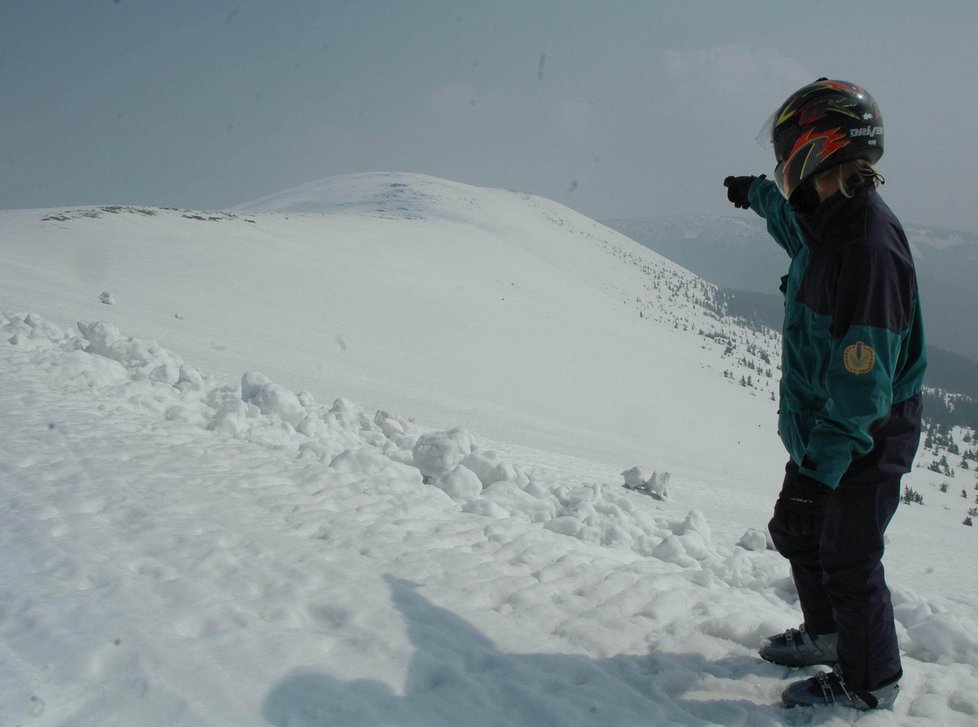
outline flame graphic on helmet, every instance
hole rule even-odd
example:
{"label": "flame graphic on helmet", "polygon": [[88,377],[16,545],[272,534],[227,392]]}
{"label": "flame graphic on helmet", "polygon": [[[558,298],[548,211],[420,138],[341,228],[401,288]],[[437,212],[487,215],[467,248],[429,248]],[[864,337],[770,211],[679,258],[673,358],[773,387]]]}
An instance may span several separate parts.
{"label": "flame graphic on helmet", "polygon": [[[798,138],[787,158],[785,166],[798,168],[798,173],[791,176],[795,179],[804,180],[811,173],[833,155],[851,143],[839,127],[830,130],[819,132],[809,129]],[[792,189],[787,189],[788,177],[784,174],[785,196],[790,196]]]}
{"label": "flame graphic on helmet", "polygon": [[[785,103],[776,121],[777,127],[797,114],[801,115],[798,121],[799,126],[810,124],[823,117],[830,111],[854,118],[860,118],[850,110],[858,103],[851,96],[863,97],[867,93],[860,87],[844,82],[825,80],[810,85],[800,93]],[[810,96],[822,94],[826,89],[838,91],[844,95],[836,97],[832,96],[817,98],[810,103],[804,103]]]}
{"label": "flame graphic on helmet", "polygon": [[794,158],[805,146],[811,146],[807,159],[814,159],[817,164],[829,158],[836,152],[850,144],[846,136],[839,127],[822,132],[817,132],[810,129],[800,136],[789,154],[789,159]]}

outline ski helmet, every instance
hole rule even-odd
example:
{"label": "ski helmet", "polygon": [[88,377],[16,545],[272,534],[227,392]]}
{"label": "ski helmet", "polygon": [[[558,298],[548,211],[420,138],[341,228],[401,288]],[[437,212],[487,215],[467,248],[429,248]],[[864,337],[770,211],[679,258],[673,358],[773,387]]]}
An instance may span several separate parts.
{"label": "ski helmet", "polygon": [[768,139],[778,161],[774,174],[776,184],[786,199],[806,180],[820,172],[847,161],[863,158],[873,164],[883,155],[883,121],[875,100],[861,87],[850,82],[821,78],[795,92],[780,106],[762,131],[762,135],[769,131]]}

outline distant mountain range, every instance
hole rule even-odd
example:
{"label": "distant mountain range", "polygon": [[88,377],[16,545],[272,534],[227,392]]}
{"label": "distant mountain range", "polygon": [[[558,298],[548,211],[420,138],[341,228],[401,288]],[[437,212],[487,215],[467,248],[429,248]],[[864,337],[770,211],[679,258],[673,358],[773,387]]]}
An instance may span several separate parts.
{"label": "distant mountain range", "polygon": [[[786,273],[788,260],[767,234],[764,221],[751,213],[741,217],[709,216],[676,216],[607,220],[603,223],[731,292],[734,309],[747,317],[754,315],[761,321],[778,328],[782,303],[778,288],[780,277]],[[969,381],[972,391],[978,387],[978,328],[973,324],[978,307],[978,236],[930,227],[906,226],[915,257],[934,374],[959,384]]]}

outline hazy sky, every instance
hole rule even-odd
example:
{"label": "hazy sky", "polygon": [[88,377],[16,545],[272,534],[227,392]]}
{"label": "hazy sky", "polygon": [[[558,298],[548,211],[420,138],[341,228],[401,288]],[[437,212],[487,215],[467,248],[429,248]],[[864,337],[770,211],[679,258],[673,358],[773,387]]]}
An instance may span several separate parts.
{"label": "hazy sky", "polygon": [[861,83],[878,99],[886,122],[885,197],[904,222],[978,231],[978,1],[752,1],[726,2],[482,0],[0,0],[0,209],[114,203],[218,209],[323,177],[361,171],[419,172],[479,185],[517,189],[553,198],[598,219],[673,214],[731,214],[720,182],[726,174],[771,172],[772,158],[754,142],[761,124],[794,89],[822,75]]}

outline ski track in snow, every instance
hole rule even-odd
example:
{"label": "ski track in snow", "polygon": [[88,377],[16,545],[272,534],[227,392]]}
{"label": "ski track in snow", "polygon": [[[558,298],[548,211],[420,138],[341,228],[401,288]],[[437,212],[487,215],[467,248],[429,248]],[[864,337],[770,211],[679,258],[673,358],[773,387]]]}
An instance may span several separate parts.
{"label": "ski track in snow", "polygon": [[460,430],[432,432],[387,412],[370,416],[343,399],[328,407],[250,372],[237,385],[211,379],[153,342],[129,338],[105,323],[81,324],[75,332],[30,314],[0,315],[0,478],[0,724],[23,725],[456,725],[587,725],[974,724],[978,717],[978,651],[973,606],[897,591],[895,597],[906,675],[895,712],[859,715],[840,709],[786,711],[775,706],[790,673],[754,656],[760,638],[789,626],[798,614],[785,563],[774,553],[715,541],[705,516],[576,472],[565,458],[523,449],[518,462]]}

